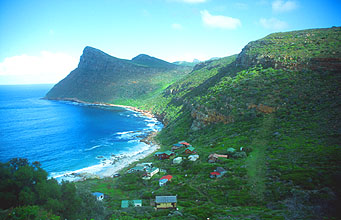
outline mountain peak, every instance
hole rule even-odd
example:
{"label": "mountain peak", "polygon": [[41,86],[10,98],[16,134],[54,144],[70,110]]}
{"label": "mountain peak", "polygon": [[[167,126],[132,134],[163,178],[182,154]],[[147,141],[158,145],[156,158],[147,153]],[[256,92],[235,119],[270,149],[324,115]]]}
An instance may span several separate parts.
{"label": "mountain peak", "polygon": [[133,63],[150,67],[161,68],[171,68],[176,67],[176,65],[160,59],[144,54],[139,54],[139,55],[133,58],[132,61]]}

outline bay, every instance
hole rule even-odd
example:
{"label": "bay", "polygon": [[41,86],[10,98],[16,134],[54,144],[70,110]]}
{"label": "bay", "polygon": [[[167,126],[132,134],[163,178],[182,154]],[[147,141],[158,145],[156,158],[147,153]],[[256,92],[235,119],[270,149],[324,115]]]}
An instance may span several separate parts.
{"label": "bay", "polygon": [[50,176],[58,178],[64,177],[64,174],[76,172],[84,172],[107,176],[132,162],[145,156],[155,150],[155,146],[151,146],[139,141],[144,136],[151,132],[162,129],[162,124],[155,119],[146,117],[136,112],[124,108],[83,104],[61,101],[54,101],[41,99],[53,85],[18,85],[14,86],[0,86],[0,162],[6,162],[15,157],[26,158],[31,162],[39,161],[44,169],[49,172]]}

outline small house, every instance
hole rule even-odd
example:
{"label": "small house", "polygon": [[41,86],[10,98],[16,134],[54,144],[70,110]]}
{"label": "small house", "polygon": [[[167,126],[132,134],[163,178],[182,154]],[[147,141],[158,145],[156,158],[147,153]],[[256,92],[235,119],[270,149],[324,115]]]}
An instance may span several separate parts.
{"label": "small house", "polygon": [[155,156],[159,158],[160,159],[169,159],[170,157],[170,156],[174,155],[174,152],[170,151],[167,151],[163,152],[159,152],[155,153]]}
{"label": "small house", "polygon": [[180,164],[182,161],[182,157],[177,157],[173,159],[173,164]]}
{"label": "small house", "polygon": [[168,175],[164,176],[163,177],[159,179],[159,185],[160,187],[164,185],[168,182],[170,182],[173,177],[174,176]]}
{"label": "small house", "polygon": [[158,173],[159,172],[159,168],[154,167],[152,168],[147,168],[146,171],[145,175],[149,177],[151,177]]}
{"label": "small house", "polygon": [[156,196],[155,201],[155,205],[157,209],[176,209],[177,203],[177,196]]}
{"label": "small house", "polygon": [[224,168],[220,167],[217,167],[215,171],[221,173],[219,174],[223,175],[227,172]]}
{"label": "small house", "polygon": [[95,192],[91,194],[94,195],[98,201],[102,201],[104,198],[104,194],[99,192]]}
{"label": "small house", "polygon": [[190,146],[185,149],[185,153],[190,154],[195,154],[196,152],[195,153],[195,148],[191,146]]}
{"label": "small house", "polygon": [[187,146],[191,146],[188,142],[184,141],[180,141],[179,144],[189,147]]}
{"label": "small house", "polygon": [[222,175],[218,172],[214,172],[216,171],[210,173],[210,178],[216,178]]}
{"label": "small house", "polygon": [[164,185],[168,182],[168,179],[160,179],[159,181],[159,185],[160,187]]}
{"label": "small house", "polygon": [[196,161],[199,157],[199,155],[191,155],[188,157],[189,161]]}
{"label": "small house", "polygon": [[210,178],[219,178],[223,176],[226,172],[226,171],[225,169],[221,167],[217,167],[217,169],[210,173]]}
{"label": "small house", "polygon": [[142,205],[142,200],[122,200],[121,203],[121,208],[136,207],[141,207]]}
{"label": "small house", "polygon": [[217,162],[218,158],[227,158],[230,156],[226,155],[221,155],[214,153],[215,154],[210,154],[208,157],[208,161],[209,163],[213,163]]}
{"label": "small house", "polygon": [[173,151],[181,148],[185,146],[179,143],[176,144],[173,144],[172,148],[170,149]]}

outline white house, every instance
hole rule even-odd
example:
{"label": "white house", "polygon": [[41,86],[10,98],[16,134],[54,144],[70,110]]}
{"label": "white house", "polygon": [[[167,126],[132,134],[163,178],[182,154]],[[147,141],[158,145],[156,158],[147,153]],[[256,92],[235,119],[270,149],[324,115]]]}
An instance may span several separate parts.
{"label": "white house", "polygon": [[191,155],[187,158],[191,161],[196,161],[199,157],[199,155]]}
{"label": "white house", "polygon": [[94,195],[98,201],[102,201],[104,198],[104,194],[99,192],[96,192],[91,194]]}
{"label": "white house", "polygon": [[173,164],[180,164],[182,161],[182,157],[177,157],[173,159]]}

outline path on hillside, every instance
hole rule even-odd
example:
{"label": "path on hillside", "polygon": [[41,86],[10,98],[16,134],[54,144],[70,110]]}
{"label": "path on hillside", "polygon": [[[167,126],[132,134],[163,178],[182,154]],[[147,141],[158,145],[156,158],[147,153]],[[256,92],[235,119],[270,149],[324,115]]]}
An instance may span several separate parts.
{"label": "path on hillside", "polygon": [[272,115],[265,116],[261,127],[260,127],[258,135],[254,139],[251,144],[253,150],[248,157],[246,161],[248,179],[248,183],[251,188],[251,192],[258,200],[263,201],[265,189],[266,165],[265,166],[266,160],[265,153],[268,143],[269,135],[273,134],[272,130],[274,119]]}

